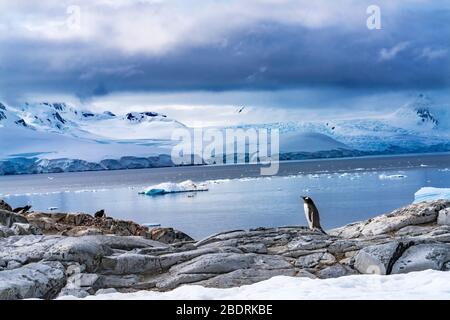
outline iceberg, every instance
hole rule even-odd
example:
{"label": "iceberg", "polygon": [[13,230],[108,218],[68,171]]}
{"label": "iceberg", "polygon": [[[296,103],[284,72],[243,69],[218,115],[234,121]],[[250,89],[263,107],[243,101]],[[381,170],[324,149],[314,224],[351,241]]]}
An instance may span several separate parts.
{"label": "iceberg", "polygon": [[396,180],[403,179],[407,177],[406,175],[398,174],[390,175],[380,174],[379,177],[380,180]]}
{"label": "iceberg", "polygon": [[153,196],[174,193],[194,192],[201,191],[208,191],[207,184],[203,183],[196,184],[190,180],[188,180],[178,183],[170,183],[172,182],[163,183],[151,186],[138,193]]}
{"label": "iceberg", "polygon": [[443,188],[427,187],[423,187],[416,192],[414,196],[415,196],[414,203],[418,203],[419,202],[436,200],[441,199],[446,199],[450,200],[450,188]]}

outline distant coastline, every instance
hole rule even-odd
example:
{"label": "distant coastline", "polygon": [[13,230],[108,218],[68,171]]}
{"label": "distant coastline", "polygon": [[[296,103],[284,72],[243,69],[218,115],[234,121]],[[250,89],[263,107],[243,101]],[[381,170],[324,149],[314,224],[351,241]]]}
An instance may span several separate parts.
{"label": "distant coastline", "polygon": [[[103,171],[159,168],[180,166],[172,163],[169,155],[161,154],[156,156],[142,157],[125,156],[118,159],[106,159],[99,162],[91,162],[79,159],[41,159],[33,157],[29,158],[25,157],[18,157],[0,160],[0,176],[31,174],[49,174],[69,172],[82,172]],[[416,150],[406,151],[407,150],[393,152],[348,150],[344,149],[314,152],[292,152],[279,154],[280,163],[286,163],[292,161],[339,160],[392,157],[414,157],[421,156],[446,155],[450,154],[450,143],[448,148],[435,150],[434,147],[424,152]],[[192,164],[180,165],[184,167],[195,166],[214,166],[223,164],[204,164],[197,165]],[[248,163],[228,164],[223,165],[246,165],[261,166],[258,164]]]}

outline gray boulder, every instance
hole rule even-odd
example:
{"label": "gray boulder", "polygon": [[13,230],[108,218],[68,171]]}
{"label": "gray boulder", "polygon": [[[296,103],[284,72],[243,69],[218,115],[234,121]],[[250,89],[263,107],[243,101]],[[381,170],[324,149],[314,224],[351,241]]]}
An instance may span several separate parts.
{"label": "gray boulder", "polygon": [[206,280],[201,281],[196,283],[195,284],[207,287],[222,288],[227,288],[236,287],[244,285],[249,285],[258,282],[266,280],[276,276],[290,276],[292,277],[296,275],[295,269],[272,269],[274,270],[266,269],[240,269],[224,274],[215,276]]}
{"label": "gray boulder", "polygon": [[266,254],[268,251],[266,245],[263,243],[252,243],[248,244],[245,244],[238,247],[241,250],[246,253],[251,253]]}
{"label": "gray boulder", "polygon": [[319,252],[315,253],[299,257],[295,263],[295,266],[301,268],[311,268],[315,267],[320,264],[323,265],[331,265],[335,263],[336,262],[336,258],[331,254],[326,252]]}
{"label": "gray boulder", "polygon": [[146,255],[130,253],[126,253],[116,256],[108,256],[103,258],[101,262],[101,269],[103,273],[120,275],[129,274],[153,274],[158,273],[162,271],[162,267],[160,263],[160,258],[157,256]]}
{"label": "gray boulder", "polygon": [[336,278],[353,274],[357,274],[358,273],[354,270],[348,267],[344,266],[340,264],[335,264],[333,265],[325,268],[318,271],[316,274],[319,278],[324,279],[332,278]]}
{"label": "gray boulder", "polygon": [[189,284],[201,281],[215,276],[217,274],[196,273],[198,274],[180,274],[170,275],[172,274],[167,275],[161,279],[156,283],[156,288],[163,290],[171,290],[181,285],[185,284]]}
{"label": "gray boulder", "polygon": [[169,245],[156,241],[144,238],[140,236],[128,236],[106,235],[98,235],[94,236],[86,236],[81,238],[93,242],[107,246],[113,249],[117,249],[129,251],[130,250],[149,247],[156,248],[169,248]]}
{"label": "gray boulder", "polygon": [[264,255],[248,253],[247,254],[227,253],[216,253],[214,254],[208,254],[200,256],[189,261],[175,266],[170,269],[170,272],[181,274],[202,274],[206,273],[211,274],[220,274],[230,272],[241,269],[285,269],[294,267],[283,257],[278,256]]}
{"label": "gray boulder", "polygon": [[450,200],[436,200],[436,201],[416,203],[396,210],[388,214],[381,215],[363,222],[357,222],[335,229],[329,231],[329,235],[338,236],[344,238],[357,238],[365,235],[366,237],[387,234],[397,231],[405,227],[410,226],[420,225],[437,221],[439,212],[450,207]]}
{"label": "gray boulder", "polygon": [[117,293],[119,292],[115,289],[113,288],[109,288],[107,289],[100,289],[95,292],[96,297],[98,295],[108,294]]}
{"label": "gray boulder", "polygon": [[450,225],[450,208],[445,208],[447,209],[440,210],[438,216],[437,223],[440,225]]}
{"label": "gray boulder", "polygon": [[13,231],[15,235],[41,235],[42,233],[40,229],[30,224],[26,223],[19,223],[15,222],[11,227],[12,232]]}
{"label": "gray boulder", "polygon": [[395,263],[392,269],[393,274],[413,272],[414,271],[421,271],[429,269],[438,270],[443,270],[445,265],[450,259],[450,244],[434,244],[420,244],[409,248],[404,253]]}
{"label": "gray boulder", "polygon": [[63,288],[58,295],[57,298],[66,297],[84,298],[90,295],[86,290],[82,289],[75,289]]}
{"label": "gray boulder", "polygon": [[439,201],[427,202],[423,202],[398,209],[389,214],[379,216],[374,218],[367,223],[362,230],[361,233],[366,236],[384,234],[391,232],[394,232],[406,226],[413,225],[418,225],[433,222],[437,220],[438,214],[440,210],[450,207],[450,201],[444,200],[437,200]]}
{"label": "gray boulder", "polygon": [[12,211],[13,210],[11,206],[3,200],[0,200],[0,210],[8,211]]}
{"label": "gray boulder", "polygon": [[14,231],[11,229],[7,227],[0,224],[0,238],[4,238],[9,237],[15,235]]}
{"label": "gray boulder", "polygon": [[354,260],[355,258],[354,266],[360,273],[369,274],[380,274],[382,275],[389,274],[393,259],[399,249],[403,247],[402,243],[398,241],[394,241],[384,244],[382,244],[369,246],[361,250],[355,255]]}
{"label": "gray boulder", "polygon": [[141,282],[143,277],[139,275],[99,275],[98,279],[95,284],[94,288],[128,288],[133,287]]}
{"label": "gray boulder", "polygon": [[186,234],[178,230],[176,230],[172,228],[154,228],[150,230],[150,237],[153,241],[154,240],[168,244],[182,242],[191,241],[195,240]]}
{"label": "gray boulder", "polygon": [[84,288],[86,291],[89,288],[95,287],[97,282],[99,279],[99,275],[95,274],[83,273],[77,273],[67,278],[67,282],[66,287],[68,289],[77,289]]}
{"label": "gray boulder", "polygon": [[10,228],[12,227],[14,223],[21,223],[28,224],[28,220],[23,216],[19,214],[13,212],[7,211],[0,209],[0,225],[6,226],[6,227]]}
{"label": "gray boulder", "polygon": [[333,242],[327,238],[329,237],[325,235],[319,235],[314,237],[307,236],[303,236],[298,239],[292,241],[288,243],[288,248],[290,251],[301,250],[315,250],[325,248]]}
{"label": "gray boulder", "polygon": [[166,269],[172,266],[195,258],[202,255],[214,253],[243,253],[240,250],[232,247],[225,247],[221,248],[215,247],[202,247],[202,248],[186,251],[172,253],[166,254],[160,256],[160,262],[162,269]]}
{"label": "gray boulder", "polygon": [[49,299],[55,297],[65,284],[65,275],[63,265],[59,262],[43,262],[39,263],[32,263],[17,269],[0,271],[0,300],[35,298]]}
{"label": "gray boulder", "polygon": [[18,268],[19,268],[23,265],[19,262],[14,260],[11,260],[7,262],[7,266],[4,268],[10,270]]}
{"label": "gray boulder", "polygon": [[88,273],[79,273],[71,276],[67,279],[67,283],[65,287],[66,290],[82,290],[92,294],[96,291],[103,288],[130,288],[140,283],[143,277],[136,275],[123,275],[119,276],[115,275],[108,275]]}
{"label": "gray boulder", "polygon": [[112,249],[104,244],[100,241],[96,241],[95,236],[87,236],[83,237],[68,237],[61,239],[50,247],[43,257],[48,260],[55,261],[77,262],[85,265],[88,271],[94,271],[100,264],[102,257],[110,255],[113,253]]}
{"label": "gray boulder", "polygon": [[0,260],[8,261],[13,260],[18,261],[23,264],[40,261],[44,259],[44,257],[49,251],[51,247],[63,239],[65,237],[59,236],[25,235],[27,236],[11,236],[7,238],[0,238]]}

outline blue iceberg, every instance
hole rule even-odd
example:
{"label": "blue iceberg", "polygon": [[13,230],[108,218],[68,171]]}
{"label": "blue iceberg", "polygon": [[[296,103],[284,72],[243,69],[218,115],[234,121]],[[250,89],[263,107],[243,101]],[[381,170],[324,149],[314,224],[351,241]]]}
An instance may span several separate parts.
{"label": "blue iceberg", "polygon": [[416,203],[426,201],[431,201],[435,200],[444,199],[450,200],[450,188],[440,188],[428,187],[424,187],[420,189],[415,193],[415,198],[414,203]]}
{"label": "blue iceberg", "polygon": [[192,192],[203,191],[208,191],[207,184],[203,183],[196,184],[190,180],[187,180],[180,183],[173,183],[169,182],[151,186],[140,192],[140,194],[143,194],[151,196],[155,196],[167,194],[178,193]]}

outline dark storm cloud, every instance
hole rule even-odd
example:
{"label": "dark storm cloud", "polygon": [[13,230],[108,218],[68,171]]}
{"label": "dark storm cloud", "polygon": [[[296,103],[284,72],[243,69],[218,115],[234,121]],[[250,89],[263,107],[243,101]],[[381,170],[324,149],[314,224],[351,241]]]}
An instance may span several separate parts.
{"label": "dark storm cloud", "polygon": [[[450,53],[448,41],[450,37],[450,10],[436,6],[427,8],[416,5],[402,10],[388,11],[383,17],[382,30],[368,30],[365,25],[366,15],[362,14],[351,26],[325,25],[313,27],[264,19],[234,29],[219,41],[203,42],[193,45],[180,45],[156,54],[138,50],[130,52],[125,51],[93,41],[41,39],[37,38],[0,38],[0,79],[1,95],[11,99],[24,93],[41,92],[72,94],[83,99],[120,91],[153,91],[157,92],[196,91],[263,90],[330,87],[363,90],[408,90],[443,89],[450,86]],[[190,42],[189,36],[179,41]]]}

